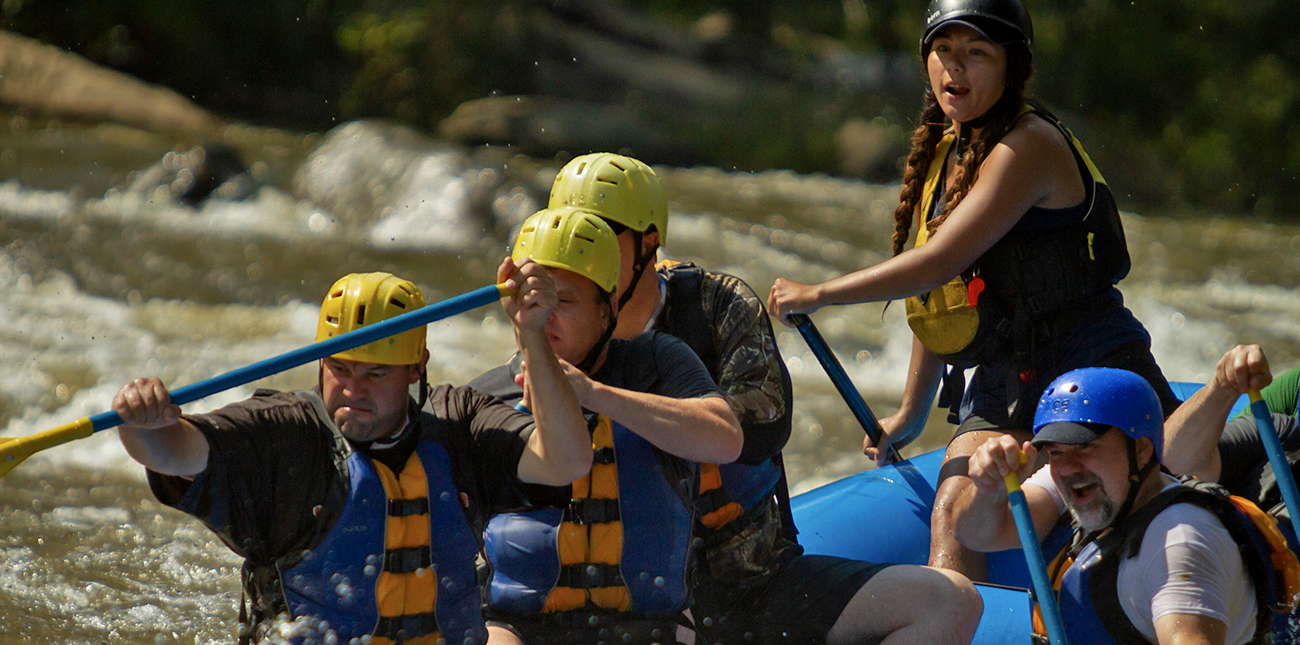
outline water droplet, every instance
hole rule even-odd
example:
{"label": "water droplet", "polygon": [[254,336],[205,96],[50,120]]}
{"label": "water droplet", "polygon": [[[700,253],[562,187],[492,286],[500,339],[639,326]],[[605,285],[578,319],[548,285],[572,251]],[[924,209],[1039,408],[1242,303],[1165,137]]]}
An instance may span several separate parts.
{"label": "water droplet", "polygon": [[345,582],[335,586],[335,593],[342,599],[346,600],[350,599],[352,593],[352,589],[350,585]]}
{"label": "water droplet", "polygon": [[666,580],[661,576],[657,576],[654,580],[654,585],[657,587],[662,588],[666,587]]}

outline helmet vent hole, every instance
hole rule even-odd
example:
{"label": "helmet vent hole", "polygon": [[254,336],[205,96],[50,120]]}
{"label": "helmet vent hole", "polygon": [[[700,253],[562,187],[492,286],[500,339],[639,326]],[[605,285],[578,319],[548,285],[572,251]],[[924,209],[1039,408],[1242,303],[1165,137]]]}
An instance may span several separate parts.
{"label": "helmet vent hole", "polygon": [[584,173],[586,169],[588,164],[585,162],[581,163],[577,170],[576,174],[580,175]]}
{"label": "helmet vent hole", "polygon": [[618,186],[618,182],[616,180],[612,180],[604,178],[597,178],[597,182]]}
{"label": "helmet vent hole", "polygon": [[400,301],[396,299],[390,299],[390,304],[396,307],[403,309],[407,308],[405,304]]}
{"label": "helmet vent hole", "polygon": [[626,172],[626,168],[618,163],[618,162],[611,161],[610,164],[612,166],[620,171]]}
{"label": "helmet vent hole", "polygon": [[365,316],[366,306],[362,305],[357,308],[357,313],[356,324],[360,325],[364,324],[365,320]]}
{"label": "helmet vent hole", "polygon": [[595,239],[591,237],[578,234],[575,234],[574,237],[585,241],[594,243]]}
{"label": "helmet vent hole", "polygon": [[326,319],[328,324],[335,326],[339,325],[339,317],[335,316],[327,316]]}
{"label": "helmet vent hole", "polygon": [[1073,392],[1077,392],[1079,388],[1077,384],[1070,384],[1068,387],[1068,392],[1073,393]]}

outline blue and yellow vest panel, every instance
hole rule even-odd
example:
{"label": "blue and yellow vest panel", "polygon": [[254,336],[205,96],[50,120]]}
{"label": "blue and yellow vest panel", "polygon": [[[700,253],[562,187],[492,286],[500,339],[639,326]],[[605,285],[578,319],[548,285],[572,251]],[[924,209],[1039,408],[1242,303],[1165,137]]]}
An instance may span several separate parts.
{"label": "blue and yellow vest panel", "polygon": [[672,614],[684,608],[688,598],[687,572],[691,554],[693,512],[667,479],[659,461],[661,453],[651,443],[601,416],[593,431],[594,464],[590,473],[573,484],[572,500],[568,509],[551,508],[498,514],[489,521],[485,533],[486,555],[492,570],[487,589],[487,603],[495,609],[516,614],[548,613],[578,610],[631,612],[642,614]]}
{"label": "blue and yellow vest panel", "polygon": [[351,487],[345,510],[324,540],[293,567],[280,571],[284,592],[293,619],[307,616],[326,622],[342,644],[357,636],[373,635],[372,644],[399,642],[408,645],[436,644],[445,638],[450,642],[485,643],[488,636],[481,615],[475,563],[479,543],[463,511],[461,497],[453,482],[449,457],[440,443],[421,441],[400,475],[356,452],[347,457]]}

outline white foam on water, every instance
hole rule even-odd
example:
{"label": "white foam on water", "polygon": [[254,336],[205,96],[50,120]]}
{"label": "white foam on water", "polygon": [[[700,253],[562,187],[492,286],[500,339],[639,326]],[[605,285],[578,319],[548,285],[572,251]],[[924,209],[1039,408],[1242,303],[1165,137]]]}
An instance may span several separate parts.
{"label": "white foam on water", "polygon": [[467,217],[469,184],[459,176],[460,166],[459,159],[449,153],[433,153],[415,161],[388,199],[388,204],[381,213],[382,219],[373,226],[368,237],[369,242],[377,248],[400,248],[456,250],[467,248],[481,237],[480,227],[471,225]]}
{"label": "white foam on water", "polygon": [[[132,305],[84,294],[66,276],[56,272],[36,283],[7,255],[0,252],[0,314],[7,323],[0,335],[0,359],[11,367],[0,374],[0,399],[9,410],[10,420],[0,436],[24,436],[109,410],[114,393],[126,382],[138,376],[157,376],[173,387],[189,384],[309,343],[314,339],[316,307],[295,302],[275,307],[211,306],[179,301],[150,301]],[[126,468],[132,464],[110,433],[103,433],[34,455],[30,460],[82,465],[93,468]],[[205,411],[248,396],[253,387],[244,386],[186,405],[186,411]]]}

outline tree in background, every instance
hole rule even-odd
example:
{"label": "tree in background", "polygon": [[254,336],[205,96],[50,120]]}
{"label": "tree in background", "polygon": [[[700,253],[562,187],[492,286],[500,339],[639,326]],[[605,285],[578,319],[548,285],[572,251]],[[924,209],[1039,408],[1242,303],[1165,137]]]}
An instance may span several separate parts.
{"label": "tree in background", "polygon": [[[464,101],[497,94],[572,93],[562,61],[547,61],[546,44],[535,39],[537,21],[574,16],[574,7],[638,7],[698,39],[702,24],[726,26],[706,39],[699,60],[763,77],[767,88],[752,108],[699,120],[699,130],[676,135],[708,147],[709,163],[746,168],[785,166],[803,171],[835,169],[830,133],[845,119],[884,116],[901,132],[909,131],[922,86],[919,67],[915,84],[888,98],[846,92],[819,105],[803,99],[829,81],[808,76],[806,61],[830,59],[848,52],[863,66],[881,56],[915,59],[925,0],[804,0],[796,4],[762,0],[605,0],[232,0],[222,3],[177,3],[166,0],[5,0],[0,26],[74,51],[98,62],[174,89],[225,116],[250,122],[318,130],[357,117],[390,117],[429,131]],[[1300,218],[1300,136],[1292,136],[1300,99],[1300,39],[1292,26],[1300,23],[1300,4],[1291,0],[1027,0],[1035,20],[1037,72],[1032,90],[1094,142],[1090,149],[1126,208],[1152,212],[1193,208]],[[672,118],[674,111],[642,98],[640,106],[649,118]],[[613,88],[635,98],[637,88]]]}

